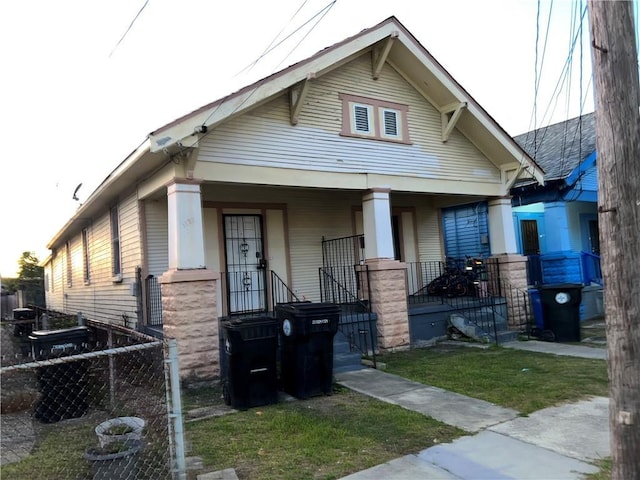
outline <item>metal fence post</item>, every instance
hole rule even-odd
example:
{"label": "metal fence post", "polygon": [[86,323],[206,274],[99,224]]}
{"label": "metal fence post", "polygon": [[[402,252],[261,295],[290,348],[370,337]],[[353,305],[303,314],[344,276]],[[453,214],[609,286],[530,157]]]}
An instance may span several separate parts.
{"label": "metal fence post", "polygon": [[187,480],[183,421],[179,372],[177,343],[176,339],[168,339],[168,358],[166,361],[169,367],[168,371],[170,392],[167,392],[167,401],[170,432],[169,438],[174,466],[174,478],[178,480]]}

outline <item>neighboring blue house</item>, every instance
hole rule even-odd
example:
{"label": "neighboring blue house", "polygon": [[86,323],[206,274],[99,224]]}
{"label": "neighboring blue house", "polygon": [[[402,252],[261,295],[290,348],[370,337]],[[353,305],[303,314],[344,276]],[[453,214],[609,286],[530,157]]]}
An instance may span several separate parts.
{"label": "neighboring blue house", "polygon": [[[514,221],[519,253],[530,257],[529,284],[581,283],[588,287],[582,292],[585,299],[584,317],[590,317],[601,311],[601,294],[600,249],[598,233],[597,204],[597,181],[595,131],[595,114],[591,113],[517,136],[514,140],[545,170],[545,186],[525,182],[516,183],[511,190]],[[598,298],[591,302],[589,293],[593,290]]]}

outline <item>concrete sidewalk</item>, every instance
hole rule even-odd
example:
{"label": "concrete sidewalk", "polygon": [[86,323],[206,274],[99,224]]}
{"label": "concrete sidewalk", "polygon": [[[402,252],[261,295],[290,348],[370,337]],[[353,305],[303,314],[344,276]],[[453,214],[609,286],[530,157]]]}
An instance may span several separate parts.
{"label": "concrete sidewalk", "polygon": [[[449,444],[436,445],[413,455],[408,455],[348,476],[343,480],[409,480],[418,479],[473,480],[540,479],[577,480],[599,470],[591,463],[610,455],[608,411],[608,398],[597,397],[572,404],[544,409],[525,417],[519,417],[518,412],[483,401],[414,382],[378,370],[366,369],[336,375],[338,383],[364,394],[426,415],[474,434],[462,437]],[[506,347],[552,354],[605,359],[605,349],[551,343],[530,341],[526,342],[510,342]]]}

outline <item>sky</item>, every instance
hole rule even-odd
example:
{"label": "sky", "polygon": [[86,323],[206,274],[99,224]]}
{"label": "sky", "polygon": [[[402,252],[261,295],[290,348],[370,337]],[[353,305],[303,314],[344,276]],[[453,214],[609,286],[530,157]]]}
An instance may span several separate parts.
{"label": "sky", "polygon": [[[155,129],[181,116],[394,15],[511,136],[593,111],[588,22],[585,14],[582,33],[568,63],[571,41],[586,3],[572,0],[336,0],[234,0],[146,0],[114,0],[36,0],[1,3],[0,60],[4,70],[0,93],[0,126],[4,136],[0,175],[1,234],[0,239],[0,277],[14,277],[22,251],[34,252],[42,262],[48,255],[47,244],[105,177]],[[265,55],[268,46],[277,44],[291,33],[291,37]],[[80,183],[77,202],[72,193]]]}

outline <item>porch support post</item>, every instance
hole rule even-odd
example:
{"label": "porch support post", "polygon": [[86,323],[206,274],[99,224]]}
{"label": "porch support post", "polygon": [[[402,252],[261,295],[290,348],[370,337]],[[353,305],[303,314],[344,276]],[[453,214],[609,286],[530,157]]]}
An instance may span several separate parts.
{"label": "porch support post", "polygon": [[545,210],[544,212],[545,230],[547,246],[547,250],[554,252],[567,251],[571,250],[570,241],[570,233],[565,202],[551,202],[544,205]]}
{"label": "porch support post", "polygon": [[369,274],[369,282],[370,300],[372,309],[377,315],[378,346],[380,350],[387,351],[404,350],[410,348],[410,339],[407,300],[406,277],[406,264],[392,259],[367,259],[366,263]]}
{"label": "porch support post", "polygon": [[[527,265],[527,257],[519,254],[501,254],[493,256],[489,259],[490,263],[495,263],[489,269],[489,287],[492,294],[501,296],[506,298],[507,308],[508,326],[511,328],[518,328],[526,323],[526,319],[527,310],[523,301],[528,298]],[[528,312],[532,312],[531,307]]]}
{"label": "porch support post", "polygon": [[182,180],[175,179],[167,185],[168,209],[168,224],[169,270],[176,270],[200,268],[205,268],[203,221],[200,186],[198,181],[182,179]]}
{"label": "porch support post", "polygon": [[363,197],[363,223],[365,238],[365,259],[387,258],[393,259],[394,257],[390,202],[389,196],[390,188],[373,188],[366,193]]}
{"label": "porch support post", "polygon": [[207,269],[196,269],[192,270],[169,270],[158,279],[161,286],[163,317],[163,333],[165,338],[173,338],[177,340],[179,357],[180,377],[185,380],[212,379],[220,375],[217,302],[217,287],[220,273]]}
{"label": "porch support post", "polygon": [[219,375],[219,355],[217,293],[219,273],[205,267],[203,220],[199,180],[176,179],[167,185],[168,207],[168,259],[169,269],[158,279],[161,286],[163,317],[163,333],[166,338],[177,339],[180,373],[182,380],[212,379]]}
{"label": "porch support post", "polygon": [[391,224],[390,187],[371,188],[363,197],[363,222],[365,241],[365,261],[369,274],[369,282],[368,289],[371,295],[370,300],[372,309],[377,315],[378,347],[382,350],[393,350],[409,348],[410,342],[407,303],[406,280],[406,264],[394,260],[394,253],[392,229]]}
{"label": "porch support post", "polygon": [[488,216],[491,250],[491,254],[493,255],[517,252],[517,248],[513,216],[511,204],[511,199],[508,197],[500,197],[502,198],[493,199],[488,202]]}
{"label": "porch support post", "polygon": [[489,287],[493,294],[499,294],[507,298],[508,322],[510,327],[518,327],[526,321],[526,312],[521,297],[527,293],[527,258],[517,253],[517,248],[514,223],[510,198],[504,197],[489,201],[489,227],[492,255],[489,261],[496,266],[490,269]]}

